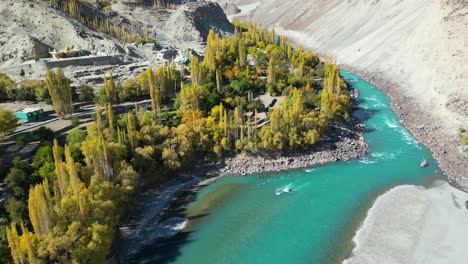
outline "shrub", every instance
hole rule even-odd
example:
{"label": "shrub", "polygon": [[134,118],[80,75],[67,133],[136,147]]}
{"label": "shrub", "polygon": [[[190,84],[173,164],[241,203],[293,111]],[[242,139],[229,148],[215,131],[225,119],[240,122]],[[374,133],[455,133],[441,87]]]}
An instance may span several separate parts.
{"label": "shrub", "polygon": [[463,146],[468,145],[468,131],[467,131],[463,129],[460,132],[460,137],[461,145]]}
{"label": "shrub", "polygon": [[77,116],[73,116],[71,119],[71,122],[72,126],[77,127],[80,123],[80,121],[78,117]]}
{"label": "shrub", "polygon": [[3,135],[12,130],[18,126],[18,120],[12,112],[4,109],[0,108],[0,137],[1,139]]}
{"label": "shrub", "polygon": [[8,99],[8,93],[7,91],[11,88],[14,83],[14,81],[4,73],[0,73],[0,101]]}
{"label": "shrub", "polygon": [[18,135],[16,138],[16,144],[22,146],[24,146],[27,142],[26,137],[23,135]]}
{"label": "shrub", "polygon": [[67,139],[67,143],[70,145],[81,145],[81,144],[85,139],[86,135],[85,131],[81,130],[82,129],[75,128],[68,133],[66,137]]}
{"label": "shrub", "polygon": [[91,87],[87,85],[83,84],[81,84],[78,89],[79,96],[78,97],[79,101],[90,101],[94,100],[94,89]]}
{"label": "shrub", "polygon": [[32,132],[34,139],[41,142],[42,143],[47,142],[51,142],[54,140],[55,136],[53,131],[49,128],[43,126]]}

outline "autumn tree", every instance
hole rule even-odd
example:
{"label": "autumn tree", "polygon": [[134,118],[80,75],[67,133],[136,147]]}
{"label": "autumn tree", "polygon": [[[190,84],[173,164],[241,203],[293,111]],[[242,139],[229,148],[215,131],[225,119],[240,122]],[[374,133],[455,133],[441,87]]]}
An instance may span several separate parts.
{"label": "autumn tree", "polygon": [[197,57],[196,56],[192,56],[190,60],[190,70],[192,83],[201,85],[205,83],[208,79],[209,70],[204,63],[200,63]]}
{"label": "autumn tree", "polygon": [[25,264],[27,260],[26,261],[26,257],[22,251],[21,246],[20,237],[17,230],[16,224],[12,224],[10,228],[7,228],[7,236],[8,242],[11,252],[12,257],[15,264]]}
{"label": "autumn tree", "polygon": [[72,96],[72,92],[70,84],[70,80],[66,78],[63,72],[60,68],[57,68],[55,72],[47,68],[46,75],[46,82],[48,89],[52,102],[54,109],[61,119],[68,119],[72,117],[73,111]]}
{"label": "autumn tree", "polygon": [[117,102],[118,98],[118,94],[117,85],[115,81],[114,80],[112,72],[111,73],[110,71],[108,76],[104,76],[104,86],[106,97],[107,102],[110,103]]}
{"label": "autumn tree", "polygon": [[267,80],[268,84],[275,84],[275,61],[273,57],[271,57],[269,61],[268,68],[268,73]]}
{"label": "autumn tree", "polygon": [[160,116],[161,110],[161,90],[156,82],[156,81],[153,69],[149,66],[146,72],[147,72],[149,87],[150,94],[153,112],[159,116]]}

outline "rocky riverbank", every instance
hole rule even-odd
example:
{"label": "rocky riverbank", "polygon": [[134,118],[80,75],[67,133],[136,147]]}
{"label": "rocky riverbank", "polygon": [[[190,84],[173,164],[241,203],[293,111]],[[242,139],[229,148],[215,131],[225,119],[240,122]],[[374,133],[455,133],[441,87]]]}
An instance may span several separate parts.
{"label": "rocky riverbank", "polygon": [[[162,214],[171,204],[175,197],[184,190],[204,185],[220,177],[230,174],[235,174],[239,175],[266,172],[281,171],[291,169],[309,167],[337,161],[346,161],[366,155],[369,149],[362,136],[364,127],[358,118],[351,116],[349,122],[345,124],[332,123],[327,133],[327,137],[322,138],[315,147],[299,152],[284,153],[266,156],[250,156],[242,154],[226,158],[214,164],[199,162],[183,172],[179,173],[181,177],[177,180],[146,191],[139,195],[134,206],[135,209],[120,226],[117,239],[114,243],[113,251],[107,263],[125,263],[140,252],[142,248],[150,244],[157,238],[174,235],[179,231],[167,226],[163,223],[159,223]],[[358,97],[357,91],[353,91],[353,99]],[[178,221],[182,219],[169,218],[170,221]]]}
{"label": "rocky riverbank", "polygon": [[400,120],[410,131],[414,135],[416,139],[424,144],[430,149],[444,171],[447,175],[450,183],[468,192],[468,157],[462,153],[460,146],[460,141],[457,135],[453,133],[457,128],[453,128],[454,131],[448,131],[430,115],[430,109],[424,109],[419,106],[413,97],[407,96],[403,93],[404,89],[399,89],[397,84],[387,80],[381,74],[366,72],[351,66],[343,66],[343,68],[359,75],[366,80],[379,88],[387,94],[391,100],[391,107],[400,119]]}
{"label": "rocky riverbank", "polygon": [[351,116],[348,124],[332,124],[328,132],[328,136],[322,139],[313,147],[302,151],[278,153],[270,155],[256,155],[238,154],[234,156],[225,158],[214,164],[211,163],[192,166],[190,170],[186,170],[182,175],[187,176],[194,176],[194,170],[197,177],[201,179],[200,184],[204,185],[220,177],[227,175],[245,175],[257,173],[274,172],[310,167],[338,161],[347,161],[365,156],[368,152],[369,148],[362,135],[364,126],[359,119]]}
{"label": "rocky riverbank", "polygon": [[283,154],[271,157],[252,156],[240,155],[224,160],[225,164],[220,170],[220,174],[246,174],[287,170],[314,166],[330,162],[341,161],[346,161],[364,156],[368,150],[368,146],[361,137],[354,137],[352,138],[345,138],[336,142],[326,142],[319,147],[303,153],[299,153]]}

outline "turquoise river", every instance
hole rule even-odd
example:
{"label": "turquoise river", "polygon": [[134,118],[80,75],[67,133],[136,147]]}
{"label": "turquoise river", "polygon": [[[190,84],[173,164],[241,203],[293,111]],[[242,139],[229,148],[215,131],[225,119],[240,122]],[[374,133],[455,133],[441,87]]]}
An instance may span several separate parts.
{"label": "turquoise river", "polygon": [[[427,149],[416,141],[413,137],[399,122],[397,117],[389,105],[389,100],[383,92],[358,76],[346,71],[342,71],[343,77],[360,91],[359,110],[352,113],[363,121],[367,128],[364,137],[370,148],[370,152],[366,157],[348,162],[339,162],[311,168],[245,176],[230,176],[224,177],[199,190],[192,201],[183,209],[190,220],[184,232],[169,240],[159,242],[133,261],[140,263],[226,264],[230,263],[249,264],[302,263],[339,263],[349,255],[352,249],[352,238],[376,197],[393,186],[403,184],[416,184],[427,185],[435,179],[441,177],[437,164]],[[275,189],[289,185],[295,191],[276,196]],[[429,167],[422,169],[419,165],[424,158],[430,163]]]}

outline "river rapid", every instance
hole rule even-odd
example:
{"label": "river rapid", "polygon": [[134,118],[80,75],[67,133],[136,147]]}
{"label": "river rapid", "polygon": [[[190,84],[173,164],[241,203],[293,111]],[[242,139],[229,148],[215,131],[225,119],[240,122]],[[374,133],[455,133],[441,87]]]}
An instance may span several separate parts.
{"label": "river rapid", "polygon": [[[359,107],[353,114],[366,125],[365,140],[370,148],[369,154],[362,158],[347,162],[338,162],[316,167],[273,173],[254,174],[246,176],[225,176],[191,194],[190,202],[181,202],[174,212],[187,218],[184,231],[169,239],[164,239],[148,246],[130,260],[130,263],[178,263],[201,264],[214,263],[218,264],[231,263],[283,263],[339,263],[348,257],[353,247],[352,239],[376,197],[392,187],[403,184],[428,185],[435,180],[444,177],[428,149],[417,142],[407,129],[402,125],[390,107],[389,100],[383,92],[358,76],[343,70],[341,75],[360,92]],[[275,189],[290,187],[292,192],[275,195]],[[429,166],[425,168],[420,168],[421,160],[428,160]]]}

